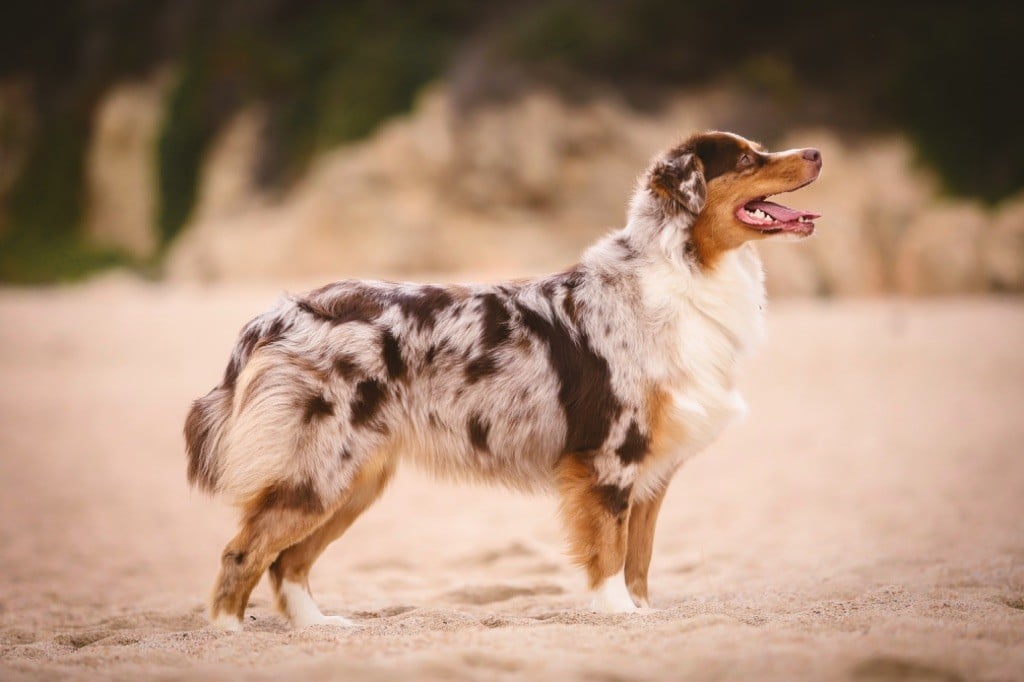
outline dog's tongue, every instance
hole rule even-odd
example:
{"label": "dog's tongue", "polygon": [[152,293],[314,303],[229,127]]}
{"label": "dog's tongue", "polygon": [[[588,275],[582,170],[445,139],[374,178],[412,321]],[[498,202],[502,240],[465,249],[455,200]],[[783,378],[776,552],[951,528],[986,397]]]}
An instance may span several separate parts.
{"label": "dog's tongue", "polygon": [[795,221],[803,217],[810,219],[815,219],[821,215],[797,210],[769,201],[756,201],[747,204],[747,208],[754,210],[760,210],[766,213],[778,222],[790,222]]}

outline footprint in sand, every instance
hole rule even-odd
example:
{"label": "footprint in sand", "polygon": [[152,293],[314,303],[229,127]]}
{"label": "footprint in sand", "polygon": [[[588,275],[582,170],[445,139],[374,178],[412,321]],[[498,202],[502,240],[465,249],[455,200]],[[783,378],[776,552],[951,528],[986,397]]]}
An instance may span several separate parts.
{"label": "footprint in sand", "polygon": [[392,617],[410,612],[416,610],[416,607],[410,606],[399,605],[384,608],[372,611],[358,611],[354,613],[355,617],[363,619],[368,618],[385,618]]}
{"label": "footprint in sand", "polygon": [[92,645],[114,635],[118,634],[118,630],[100,629],[94,629],[81,632],[60,634],[54,637],[53,642],[62,646],[68,646],[79,649]]}
{"label": "footprint in sand", "polygon": [[874,657],[865,660],[855,666],[851,671],[854,679],[861,680],[912,680],[920,682],[960,682],[964,679],[957,671],[893,657]]}
{"label": "footprint in sand", "polygon": [[522,596],[555,595],[564,593],[564,589],[556,585],[545,584],[531,587],[526,587],[506,585],[493,585],[469,586],[443,594],[442,598],[448,601],[464,604],[481,605],[504,601]]}
{"label": "footprint in sand", "polygon": [[525,666],[519,661],[506,658],[501,658],[488,654],[477,652],[473,652],[463,656],[462,660],[465,665],[472,669],[484,668],[492,671],[507,672],[518,672]]}
{"label": "footprint in sand", "polygon": [[157,633],[185,632],[205,628],[207,624],[204,616],[192,609],[187,613],[177,613],[167,614],[155,612],[142,612],[105,618],[95,624],[77,631],[58,634],[53,639],[53,643],[78,649],[90,646],[113,646],[138,644],[145,636]]}
{"label": "footprint in sand", "polygon": [[523,558],[528,558],[537,556],[537,552],[524,544],[519,542],[514,542],[500,549],[489,550],[476,555],[470,556],[453,563],[453,565],[466,565],[487,566],[503,560]]}
{"label": "footprint in sand", "polygon": [[19,628],[15,628],[7,631],[0,633],[0,645],[21,645],[34,643],[39,639],[38,635],[33,631]]}
{"label": "footprint in sand", "polygon": [[523,569],[533,574],[546,575],[556,574],[562,572],[567,567],[562,565],[551,562],[544,561],[540,561]]}
{"label": "footprint in sand", "polygon": [[179,631],[200,628],[206,626],[205,607],[190,609],[189,613],[163,613],[150,611],[133,613],[104,619],[97,623],[98,629],[103,629],[115,631],[122,630],[134,630],[143,627],[151,631]]}

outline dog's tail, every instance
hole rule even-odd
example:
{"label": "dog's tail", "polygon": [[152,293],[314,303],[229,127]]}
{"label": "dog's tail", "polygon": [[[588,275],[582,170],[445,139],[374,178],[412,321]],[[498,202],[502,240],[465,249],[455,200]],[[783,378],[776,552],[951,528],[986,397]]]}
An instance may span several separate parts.
{"label": "dog's tail", "polygon": [[233,391],[221,385],[211,391],[205,397],[194,400],[185,422],[184,431],[188,460],[188,483],[205,492],[212,493],[217,489],[221,471],[218,462],[218,455],[223,437],[227,432],[232,410]]}
{"label": "dog's tail", "polygon": [[233,405],[239,376],[246,367],[255,351],[262,345],[278,338],[285,327],[275,310],[250,321],[242,330],[220,384],[204,396],[193,401],[185,422],[184,431],[188,461],[187,479],[190,484],[207,493],[213,493],[220,490],[223,474],[221,461],[225,438],[231,429],[234,420]]}

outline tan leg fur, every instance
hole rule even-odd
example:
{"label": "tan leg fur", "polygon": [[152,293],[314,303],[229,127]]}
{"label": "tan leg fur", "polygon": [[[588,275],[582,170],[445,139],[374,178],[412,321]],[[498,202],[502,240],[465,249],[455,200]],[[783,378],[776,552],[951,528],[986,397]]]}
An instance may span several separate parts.
{"label": "tan leg fur", "polygon": [[634,503],[630,513],[627,550],[625,564],[625,576],[627,588],[637,606],[646,608],[650,607],[648,592],[648,571],[652,555],[654,534],[657,517],[667,489],[667,485],[653,498],[646,501]]}

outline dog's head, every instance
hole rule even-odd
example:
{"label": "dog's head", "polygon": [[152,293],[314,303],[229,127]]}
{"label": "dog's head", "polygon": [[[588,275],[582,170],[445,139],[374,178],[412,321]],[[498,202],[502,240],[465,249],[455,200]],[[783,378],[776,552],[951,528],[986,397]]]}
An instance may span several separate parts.
{"label": "dog's head", "polygon": [[709,132],[695,135],[659,156],[648,170],[643,183],[663,220],[683,216],[693,225],[690,240],[701,262],[712,262],[720,253],[750,241],[777,235],[807,236],[813,233],[816,214],[793,209],[771,201],[767,197],[795,190],[812,182],[818,177],[822,164],[820,151],[811,148],[769,153],[758,144],[734,134],[722,132]]}

